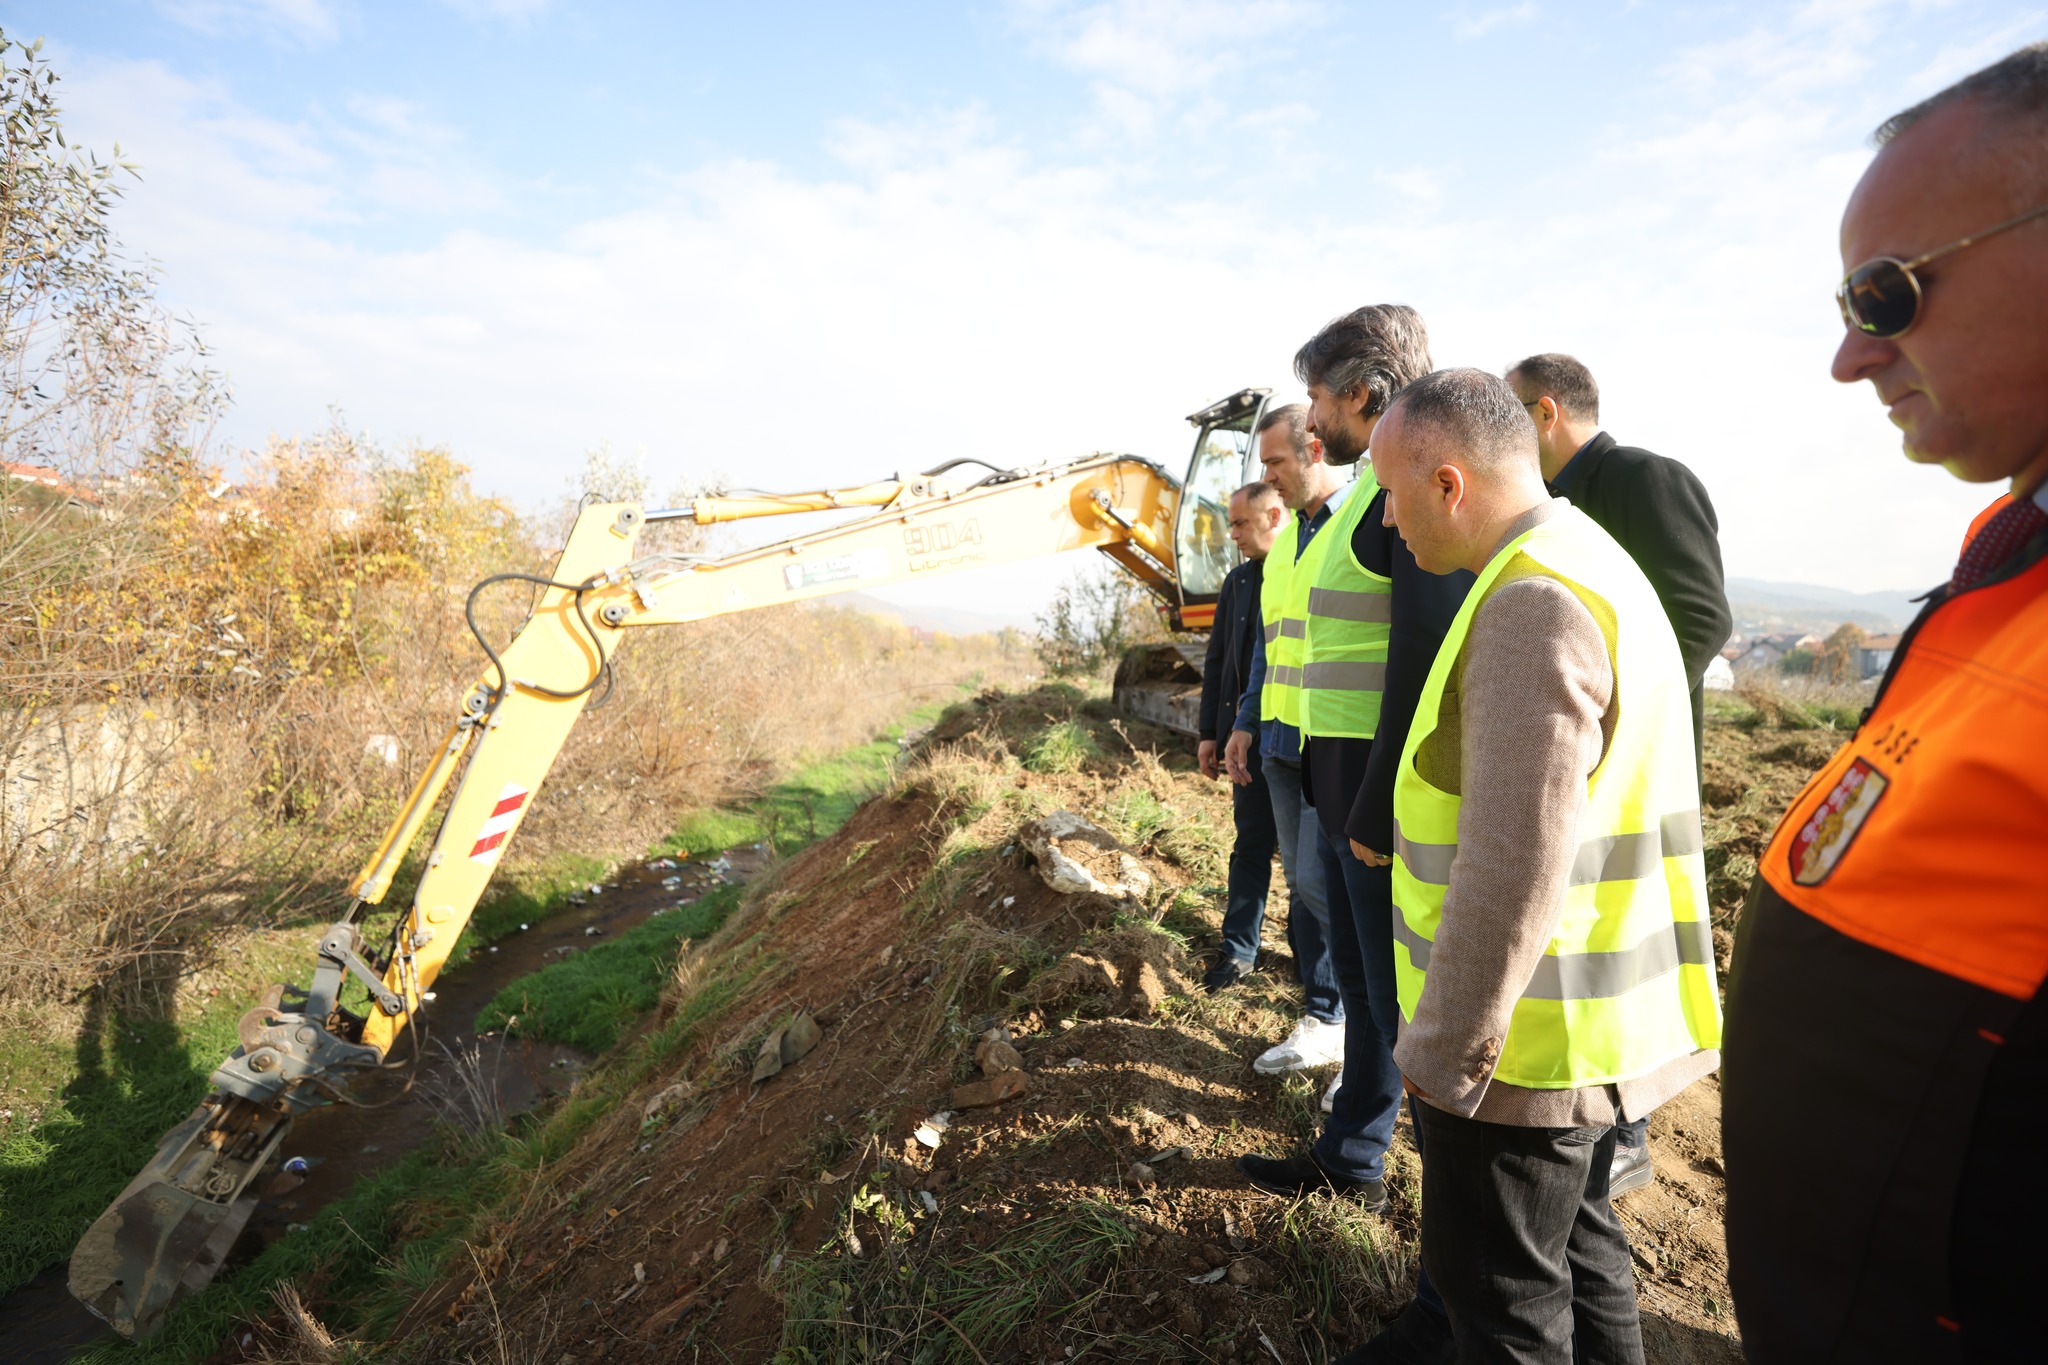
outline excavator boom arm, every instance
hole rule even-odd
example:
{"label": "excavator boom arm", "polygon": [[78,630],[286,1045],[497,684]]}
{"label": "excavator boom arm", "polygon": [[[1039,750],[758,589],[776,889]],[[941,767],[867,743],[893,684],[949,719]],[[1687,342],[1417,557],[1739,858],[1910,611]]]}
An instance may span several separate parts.
{"label": "excavator boom arm", "polygon": [[[1130,456],[1100,456],[1071,464],[1015,473],[963,487],[935,477],[892,485],[897,491],[880,511],[830,528],[722,557],[687,563],[645,563],[633,566],[633,601],[619,598],[616,625],[669,624],[1085,548],[1113,554],[1134,546],[1150,564],[1139,575],[1154,592],[1171,599],[1174,567],[1169,545],[1179,486],[1157,466]],[[862,490],[796,495],[785,512],[848,505],[831,501]],[[722,500],[699,500],[704,511],[726,520]]]}
{"label": "excavator boom arm", "polygon": [[[1159,467],[1131,457],[1099,456],[1061,466],[1002,473],[965,485],[936,476],[782,499],[712,500],[691,518],[703,522],[863,505],[879,509],[850,522],[723,557],[634,556],[647,516],[636,504],[596,504],[582,509],[551,575],[538,580],[544,589],[528,621],[486,667],[383,840],[351,886],[357,902],[320,940],[312,982],[301,999],[276,988],[240,1022],[241,1043],[213,1074],[214,1093],[163,1139],[154,1158],[82,1237],[69,1269],[71,1292],[122,1334],[139,1339],[153,1333],[178,1295],[208,1283],[256,1203],[257,1180],[276,1159],[295,1113],[347,1096],[355,1075],[386,1067],[399,1035],[412,1025],[417,1049],[424,1001],[585,706],[594,698],[626,627],[671,624],[974,567],[1093,547],[1117,559],[1170,604],[1176,597],[1170,534],[1179,488]],[[379,962],[369,962],[357,915],[382,899],[438,801],[453,787],[412,903],[399,917]],[[341,991],[352,981],[369,995],[361,1019],[341,1007]]]}

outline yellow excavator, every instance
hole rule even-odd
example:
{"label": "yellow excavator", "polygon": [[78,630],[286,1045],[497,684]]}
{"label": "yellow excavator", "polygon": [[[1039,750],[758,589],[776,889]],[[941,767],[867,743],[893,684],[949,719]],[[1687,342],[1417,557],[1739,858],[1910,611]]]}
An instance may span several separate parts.
{"label": "yellow excavator", "polygon": [[[703,497],[684,507],[651,511],[627,502],[583,507],[550,575],[498,574],[479,583],[469,599],[502,581],[528,582],[542,590],[531,616],[502,650],[477,635],[488,663],[385,837],[350,886],[351,904],[320,940],[310,984],[302,991],[275,987],[239,1020],[239,1045],[211,1076],[212,1093],[161,1141],[155,1156],[81,1238],[69,1265],[70,1291],[122,1335],[141,1340],[156,1329],[175,1299],[210,1282],[256,1207],[261,1179],[279,1163],[294,1116],[325,1103],[352,1102],[358,1081],[403,1065],[391,1056],[408,1028],[416,1051],[431,987],[584,707],[605,684],[614,653],[630,631],[1073,550],[1096,548],[1145,586],[1176,633],[1206,631],[1223,578],[1237,559],[1226,534],[1229,495],[1259,473],[1252,438],[1270,391],[1247,388],[1188,417],[1198,433],[1184,479],[1140,457],[1100,454],[1063,464],[1005,469],[956,458],[923,473],[835,491]],[[634,552],[648,524],[684,520],[703,525],[804,512],[872,508],[831,527],[725,556]],[[1118,669],[1117,698],[1124,711],[1192,735],[1200,672],[1186,644],[1142,649]],[[452,787],[412,902],[373,948],[365,919],[382,900],[428,819]]]}

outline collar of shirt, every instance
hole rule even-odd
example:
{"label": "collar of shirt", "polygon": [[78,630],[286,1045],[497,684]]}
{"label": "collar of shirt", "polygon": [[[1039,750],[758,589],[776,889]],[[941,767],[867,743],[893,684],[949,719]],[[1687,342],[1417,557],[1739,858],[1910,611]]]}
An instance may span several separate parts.
{"label": "collar of shirt", "polygon": [[1596,431],[1595,437],[1590,438],[1579,446],[1554,478],[1549,481],[1549,489],[1555,496],[1568,496],[1578,481],[1578,477],[1583,471],[1583,467],[1579,463],[1579,458],[1600,433]]}

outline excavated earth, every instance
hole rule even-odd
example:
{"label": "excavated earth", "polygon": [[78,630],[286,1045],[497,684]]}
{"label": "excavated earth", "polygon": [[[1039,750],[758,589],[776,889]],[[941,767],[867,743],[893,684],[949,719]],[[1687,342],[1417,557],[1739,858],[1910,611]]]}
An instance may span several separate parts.
{"label": "excavated earth", "polygon": [[[1231,1165],[1238,1154],[1291,1151],[1314,1133],[1326,1071],[1270,1079],[1249,1062],[1289,1028],[1298,1009],[1277,866],[1260,972],[1219,997],[1192,988],[1215,941],[1231,824],[1228,790],[1203,779],[1172,735],[1113,722],[1105,705],[1058,688],[958,707],[911,755],[896,783],[832,837],[756,879],[745,904],[715,939],[687,950],[660,1020],[700,1010],[705,1024],[478,1237],[454,1275],[414,1303],[391,1348],[403,1360],[650,1361],[685,1359],[1052,1361],[1099,1357],[1320,1363],[1374,1334],[1412,1294],[1419,1168],[1404,1123],[1390,1161],[1391,1207],[1378,1215],[1323,1197],[1287,1202],[1250,1191]],[[1632,1245],[1650,1360],[1691,1364],[1740,1360],[1725,1281],[1718,1087],[1709,1079],[1653,1117],[1657,1183],[1618,1202]],[[1833,736],[1714,724],[1708,776],[1714,891],[1722,940],[1772,816],[1828,749]],[[1141,895],[1060,894],[1042,881],[1021,838],[1030,822],[1062,809],[1095,821],[1142,864],[1152,883]],[[754,1081],[761,1041],[800,1010],[812,1012],[821,1041],[781,1070]],[[1034,771],[1023,762],[1049,727],[1079,727],[1089,741],[1067,771]],[[1022,1068],[983,1078],[976,1044],[1006,1035],[1015,1051],[981,1048]]]}

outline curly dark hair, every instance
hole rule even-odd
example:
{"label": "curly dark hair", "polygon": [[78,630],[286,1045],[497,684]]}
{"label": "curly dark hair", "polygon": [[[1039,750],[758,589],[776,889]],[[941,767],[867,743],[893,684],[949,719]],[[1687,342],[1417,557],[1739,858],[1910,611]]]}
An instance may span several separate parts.
{"label": "curly dark hair", "polygon": [[1320,384],[1336,395],[1349,397],[1364,389],[1370,394],[1364,415],[1371,416],[1383,412],[1397,391],[1432,370],[1426,326],[1417,310],[1405,304],[1382,304],[1363,307],[1330,321],[1295,354],[1293,371],[1304,385]]}

